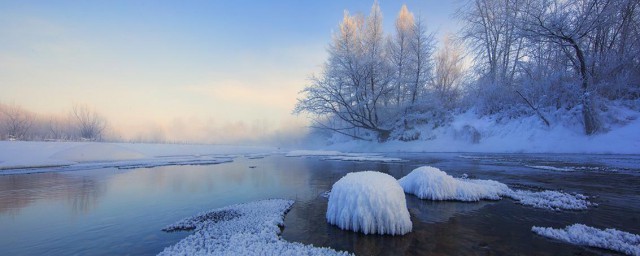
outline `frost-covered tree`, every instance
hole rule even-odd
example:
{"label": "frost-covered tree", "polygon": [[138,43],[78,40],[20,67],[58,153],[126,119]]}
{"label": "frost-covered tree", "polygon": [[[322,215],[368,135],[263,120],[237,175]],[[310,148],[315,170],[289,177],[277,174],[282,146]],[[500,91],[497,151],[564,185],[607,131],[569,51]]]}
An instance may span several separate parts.
{"label": "frost-covered tree", "polygon": [[449,34],[442,40],[442,45],[435,54],[434,58],[435,66],[432,83],[433,92],[444,106],[451,110],[459,99],[462,80],[464,75],[463,56],[462,48],[452,39],[453,35]]}
{"label": "frost-covered tree", "polygon": [[74,122],[78,130],[79,135],[80,139],[87,140],[101,140],[104,132],[107,126],[106,119],[88,106],[88,105],[76,104],[72,107],[71,115],[70,119]]}
{"label": "frost-covered tree", "polygon": [[14,103],[7,105],[0,105],[0,109],[2,117],[2,123],[3,133],[6,138],[11,139],[22,140],[27,139],[27,135],[33,124],[34,120],[34,114],[30,113]]}

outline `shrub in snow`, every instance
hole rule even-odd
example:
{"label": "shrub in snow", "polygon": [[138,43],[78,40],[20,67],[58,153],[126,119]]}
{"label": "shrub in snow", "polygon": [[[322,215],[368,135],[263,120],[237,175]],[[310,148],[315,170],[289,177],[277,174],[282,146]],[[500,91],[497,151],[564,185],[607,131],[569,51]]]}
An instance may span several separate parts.
{"label": "shrub in snow", "polygon": [[291,208],[293,200],[273,199],[229,206],[202,213],[193,217],[184,219],[163,229],[167,231],[194,230],[194,233],[175,244],[164,249],[159,255],[349,255],[344,252],[338,252],[329,248],[320,248],[293,242],[288,242],[281,239],[279,235],[282,230],[278,227],[284,224],[284,214]]}
{"label": "shrub in snow", "polygon": [[422,199],[441,200],[478,201],[482,199],[499,200],[504,195],[508,194],[511,190],[504,184],[490,180],[479,180],[457,179],[434,167],[424,166],[414,170],[406,176],[400,179],[399,183],[406,193],[413,194]]}
{"label": "shrub in snow", "polygon": [[412,231],[412,224],[407,207],[404,193],[395,178],[387,174],[371,171],[348,173],[334,184],[330,193],[326,216],[328,223],[336,225],[342,229],[371,234],[381,234],[402,235]]}
{"label": "shrub in snow", "polygon": [[624,253],[630,255],[640,255],[640,235],[633,234],[615,229],[606,229],[604,230],[591,227],[581,224],[575,224],[566,227],[565,229],[557,229],[546,227],[532,227],[532,231],[536,234],[550,238],[556,239],[570,243],[580,245],[590,246],[612,250]]}

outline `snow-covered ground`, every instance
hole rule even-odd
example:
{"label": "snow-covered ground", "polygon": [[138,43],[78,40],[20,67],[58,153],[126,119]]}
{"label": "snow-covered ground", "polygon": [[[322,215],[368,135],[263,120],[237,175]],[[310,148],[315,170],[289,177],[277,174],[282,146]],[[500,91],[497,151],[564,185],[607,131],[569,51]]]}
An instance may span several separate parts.
{"label": "snow-covered ground", "polygon": [[34,142],[12,141],[0,141],[0,175],[38,172],[78,170],[82,169],[115,168],[125,169],[151,167],[169,165],[193,165],[216,164],[232,161],[234,156],[252,154],[264,154],[274,152],[277,148],[265,147],[210,145],[157,144],[108,143],[86,142]]}
{"label": "snow-covered ground", "polygon": [[574,244],[602,248],[616,251],[631,255],[640,256],[640,235],[633,234],[618,230],[609,228],[604,230],[580,224],[574,224],[562,229],[558,229],[547,227],[532,227],[532,231],[536,234],[550,238],[555,239]]}
{"label": "snow-covered ground", "polygon": [[280,226],[284,226],[284,216],[289,210],[294,202],[290,200],[276,199],[266,200],[229,206],[202,213],[192,217],[184,219],[163,229],[167,231],[194,230],[194,233],[183,239],[176,244],[166,248],[158,255],[350,255],[345,252],[339,252],[329,248],[321,248],[294,242],[285,241],[279,236],[281,232]]}
{"label": "snow-covered ground", "polygon": [[556,191],[547,190],[543,191],[511,190],[506,184],[491,180],[480,180],[461,178],[455,178],[434,167],[424,166],[416,169],[398,181],[406,193],[413,194],[422,199],[437,200],[478,201],[483,199],[492,200],[498,200],[502,197],[509,197],[521,204],[538,208],[553,210],[583,210],[595,204],[588,201],[588,197],[581,194],[572,194]]}
{"label": "snow-covered ground", "polygon": [[326,216],[328,222],[343,229],[370,234],[381,234],[402,235],[412,231],[412,224],[406,204],[405,195],[395,178],[385,173],[370,171],[348,173],[334,184],[330,193]]}
{"label": "snow-covered ground", "polygon": [[585,136],[580,124],[574,124],[568,125],[560,123],[563,117],[558,117],[558,122],[553,122],[550,127],[543,126],[538,117],[534,116],[515,120],[502,120],[494,116],[478,117],[470,111],[455,116],[453,122],[449,125],[432,130],[428,127],[424,128],[416,128],[421,135],[418,140],[406,142],[397,140],[392,140],[384,143],[360,141],[344,138],[334,138],[332,145],[319,147],[325,150],[334,150],[348,152],[473,152],[496,153],[586,153],[609,154],[640,154],[640,119],[635,112],[631,112],[622,117],[626,123],[617,125],[611,129],[592,136]]}

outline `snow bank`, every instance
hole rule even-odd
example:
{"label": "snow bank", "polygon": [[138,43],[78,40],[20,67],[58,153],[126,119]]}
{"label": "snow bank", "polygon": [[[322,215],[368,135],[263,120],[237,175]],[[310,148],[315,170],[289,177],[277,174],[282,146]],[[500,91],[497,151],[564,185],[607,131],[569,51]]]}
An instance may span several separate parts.
{"label": "snow bank", "polygon": [[414,170],[406,176],[400,179],[399,183],[406,193],[413,194],[422,199],[441,200],[478,201],[482,199],[499,200],[504,195],[509,193],[508,187],[504,184],[490,180],[481,180],[459,179],[455,178],[436,168],[428,166],[424,166]]}
{"label": "snow bank", "polygon": [[233,157],[227,154],[263,154],[274,151],[274,148],[266,147],[207,145],[161,144],[102,143],[96,142],[34,142],[12,141],[0,141],[0,175],[79,170],[107,168],[118,168],[122,169],[143,168],[170,165],[194,165],[217,164],[232,161]]}
{"label": "snow bank", "polygon": [[583,210],[595,204],[589,202],[588,197],[581,194],[570,194],[562,192],[548,190],[536,192],[535,191],[515,190],[510,189],[507,185],[493,180],[477,180],[465,178],[455,178],[434,167],[426,166],[418,168],[399,180],[400,185],[406,193],[413,194],[422,199],[439,200],[476,201],[485,199],[492,200],[498,200],[502,197],[509,197],[521,204],[538,208],[553,210]]}
{"label": "snow bank", "polygon": [[[408,142],[393,140],[383,143],[353,140],[337,143],[323,148],[329,150],[364,152],[472,152],[495,153],[586,153],[609,154],[640,154],[640,117],[629,117],[624,126],[614,127],[609,132],[586,136],[580,124],[566,126],[562,124],[562,120],[553,120],[550,128],[541,123],[539,117],[533,116],[513,120],[492,116],[479,117],[471,111],[454,116],[452,124],[433,129],[430,125],[422,128],[416,127],[424,134],[431,134],[423,138]],[[470,127],[478,133],[479,138],[478,142],[470,141],[468,136],[459,136],[466,127]],[[559,113],[557,119],[563,119],[563,115]]]}
{"label": "snow bank", "polygon": [[195,230],[195,232],[177,243],[164,249],[159,255],[349,255],[345,252],[338,252],[329,248],[320,248],[293,242],[284,241],[278,236],[281,232],[280,228],[284,223],[284,216],[291,207],[294,201],[279,199],[273,199],[229,206],[202,213],[192,217],[184,219],[163,229],[167,231],[188,230]]}
{"label": "snow bank", "polygon": [[370,234],[381,234],[402,235],[412,231],[412,224],[406,204],[404,192],[393,177],[387,174],[371,171],[363,171],[365,172],[348,173],[334,184],[330,193],[326,217],[328,222],[343,229]]}
{"label": "snow bank", "polygon": [[532,227],[532,231],[539,235],[578,245],[588,246],[602,248],[616,251],[631,255],[640,255],[640,235],[633,234],[615,229],[606,229],[604,230],[591,227],[581,224],[574,224],[562,229],[556,229],[548,227]]}

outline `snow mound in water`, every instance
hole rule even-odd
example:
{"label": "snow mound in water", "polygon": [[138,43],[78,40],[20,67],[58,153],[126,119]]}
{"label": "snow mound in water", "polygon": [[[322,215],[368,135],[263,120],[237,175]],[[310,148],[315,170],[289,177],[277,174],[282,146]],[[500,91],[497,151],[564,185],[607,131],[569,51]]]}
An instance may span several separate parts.
{"label": "snow mound in water", "polygon": [[328,223],[336,225],[342,229],[371,234],[381,234],[402,235],[412,231],[412,224],[406,204],[404,192],[393,177],[387,174],[371,171],[348,173],[334,184],[330,193],[326,216]]}
{"label": "snow mound in water", "polygon": [[491,180],[477,180],[461,179],[455,178],[434,167],[425,166],[418,168],[399,180],[399,183],[406,193],[413,194],[422,199],[439,200],[479,201],[483,199],[498,200],[503,196],[509,194],[510,190],[505,184]]}
{"label": "snow mound in water", "polygon": [[532,231],[539,235],[563,241],[574,244],[602,248],[616,251],[631,255],[640,255],[640,235],[638,235],[610,228],[603,230],[581,224],[574,224],[562,229],[557,229],[546,227],[532,227]]}
{"label": "snow mound in water", "polygon": [[175,244],[164,249],[159,255],[349,255],[344,252],[338,252],[329,248],[321,248],[294,242],[283,241],[279,235],[281,231],[280,226],[284,225],[284,215],[291,207],[294,201],[279,199],[272,199],[249,203],[233,205],[202,213],[192,217],[184,219],[163,229],[164,231],[195,230],[194,233]]}

